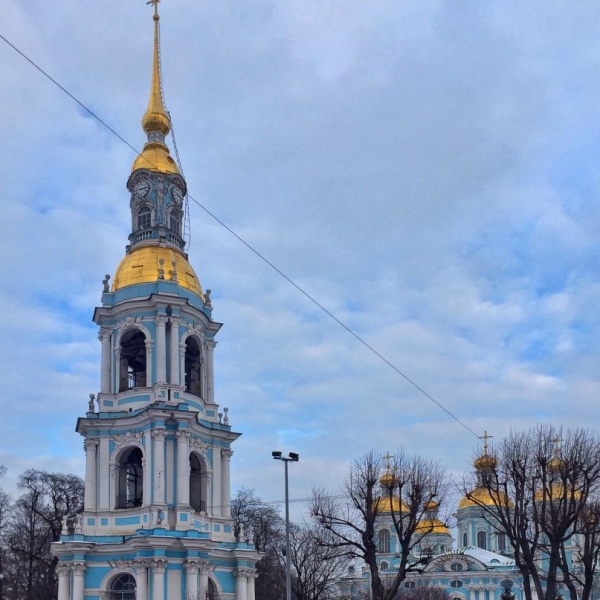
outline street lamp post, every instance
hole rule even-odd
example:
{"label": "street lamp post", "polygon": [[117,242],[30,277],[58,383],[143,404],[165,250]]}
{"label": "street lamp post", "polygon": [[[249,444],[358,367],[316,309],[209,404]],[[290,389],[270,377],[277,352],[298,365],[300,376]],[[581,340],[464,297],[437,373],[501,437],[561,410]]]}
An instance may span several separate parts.
{"label": "street lamp post", "polygon": [[291,600],[291,579],[290,534],[289,507],[288,478],[288,462],[298,462],[299,458],[299,454],[292,452],[289,453],[288,457],[283,457],[281,451],[273,451],[272,455],[274,459],[283,461],[285,465],[285,509],[286,531],[286,600]]}

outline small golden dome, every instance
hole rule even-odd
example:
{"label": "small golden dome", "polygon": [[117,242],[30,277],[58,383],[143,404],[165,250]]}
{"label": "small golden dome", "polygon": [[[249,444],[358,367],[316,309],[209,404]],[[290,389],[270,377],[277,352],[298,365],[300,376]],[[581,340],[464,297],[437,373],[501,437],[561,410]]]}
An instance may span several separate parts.
{"label": "small golden dome", "polygon": [[147,169],[156,172],[174,174],[180,174],[177,164],[171,156],[166,145],[158,142],[149,142],[145,144],[142,153],[138,155],[133,164],[132,169],[132,173],[138,169]]}
{"label": "small golden dome", "polygon": [[426,511],[430,511],[437,510],[439,507],[439,503],[433,500],[429,500],[424,506],[424,510]]}
{"label": "small golden dome", "polygon": [[393,486],[396,480],[394,475],[388,470],[384,475],[382,475],[379,481],[381,486],[389,488],[389,487]]}
{"label": "small golden dome", "polygon": [[[571,495],[571,488],[569,487],[565,488],[563,484],[559,482],[549,484],[551,485],[547,488],[541,488],[536,491],[535,496],[535,501],[541,501],[545,499],[548,501],[555,501],[564,499],[568,499]],[[577,500],[581,499],[581,492],[578,490],[574,490],[573,495],[574,499]]]}
{"label": "small golden dome", "polygon": [[182,287],[189,290],[204,299],[203,292],[198,278],[193,269],[183,254],[176,250],[156,245],[137,247],[123,259],[117,268],[113,282],[112,292],[116,291],[127,286],[158,281],[161,264],[159,260],[163,260],[162,266],[165,280],[171,281],[172,261],[176,262],[177,283]]}
{"label": "small golden dome", "polygon": [[484,487],[480,487],[470,492],[471,499],[464,495],[459,503],[458,510],[475,506],[475,507],[483,505],[488,506],[511,506],[512,502],[508,499],[504,493],[500,492],[492,493],[490,496],[490,491]]}
{"label": "small golden dome", "polygon": [[409,512],[409,508],[404,502],[400,502],[399,498],[393,497],[391,501],[389,497],[383,497],[378,499],[374,502],[374,506],[375,510],[379,513],[392,513]]}
{"label": "small golden dome", "polygon": [[448,527],[442,523],[439,519],[422,519],[417,525],[415,529],[415,533],[422,534],[434,533],[439,534],[445,534],[450,535],[450,531]]}
{"label": "small golden dome", "polygon": [[476,459],[473,464],[476,470],[491,470],[495,469],[497,465],[497,461],[495,457],[491,456],[486,453]]}

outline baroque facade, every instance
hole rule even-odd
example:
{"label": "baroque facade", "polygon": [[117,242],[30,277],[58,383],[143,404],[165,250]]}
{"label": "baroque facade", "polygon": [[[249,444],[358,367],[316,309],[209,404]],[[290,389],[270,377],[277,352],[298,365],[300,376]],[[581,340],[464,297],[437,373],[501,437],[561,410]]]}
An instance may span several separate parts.
{"label": "baroque facade", "polygon": [[101,387],[97,398],[91,395],[87,414],[78,420],[76,429],[84,438],[86,461],[84,512],[74,525],[65,522],[60,540],[52,546],[58,560],[59,600],[107,599],[130,600],[194,600],[220,598],[254,600],[255,565],[259,558],[251,539],[236,539],[230,511],[230,473],[231,445],[240,435],[231,429],[227,408],[220,409],[214,398],[213,351],[221,324],[213,321],[210,290],[204,291],[186,255],[183,228],[186,183],[165,142],[171,123],[163,102],[160,77],[159,16],[154,2],[154,53],[150,100],[142,122],[148,141],[134,162],[128,182],[132,223],[129,245],[110,286],[106,275],[101,305],[93,312],[101,343]]}

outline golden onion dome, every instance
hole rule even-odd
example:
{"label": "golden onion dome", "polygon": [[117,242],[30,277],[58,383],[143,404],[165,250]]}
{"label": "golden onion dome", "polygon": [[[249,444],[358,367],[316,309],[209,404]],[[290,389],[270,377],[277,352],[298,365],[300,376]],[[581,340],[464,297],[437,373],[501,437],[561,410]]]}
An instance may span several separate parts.
{"label": "golden onion dome", "polygon": [[198,278],[193,269],[183,254],[176,250],[156,245],[150,245],[137,248],[130,252],[121,262],[116,271],[112,288],[113,292],[125,287],[138,284],[155,282],[160,279],[160,269],[164,272],[163,279],[171,280],[172,263],[175,262],[175,269],[177,276],[177,283],[182,287],[198,295],[204,300],[203,292]]}
{"label": "golden onion dome", "polygon": [[382,475],[379,481],[381,486],[389,488],[390,487],[394,485],[396,480],[394,475],[388,470],[384,475]]}
{"label": "golden onion dome", "polygon": [[405,503],[400,501],[397,497],[393,497],[390,501],[390,497],[382,497],[375,500],[374,505],[374,509],[379,513],[392,513],[409,512],[409,508]]}
{"label": "golden onion dome", "polygon": [[[538,489],[535,494],[535,501],[539,502],[543,500],[551,501],[567,499],[571,497],[571,487],[566,487],[560,482],[555,482],[546,487]],[[577,490],[573,490],[572,495],[575,500],[581,500],[581,491]]]}
{"label": "golden onion dome", "polygon": [[495,457],[488,455],[486,451],[484,454],[476,459],[473,464],[478,471],[482,471],[491,470],[495,469],[497,465],[497,461]]}
{"label": "golden onion dome", "polygon": [[430,533],[451,535],[448,527],[438,519],[434,518],[435,519],[424,519],[420,520],[415,529],[415,533],[422,534],[428,534]]}
{"label": "golden onion dome", "polygon": [[426,511],[430,511],[437,510],[439,507],[439,503],[433,500],[429,500],[424,506],[424,510]]}
{"label": "golden onion dome", "polygon": [[511,500],[502,492],[490,492],[486,487],[479,487],[470,492],[471,499],[465,495],[458,504],[458,510],[484,505],[485,506],[512,506]]}
{"label": "golden onion dome", "polygon": [[170,155],[168,147],[165,144],[157,142],[147,142],[142,151],[136,158],[132,166],[132,173],[138,169],[147,169],[156,172],[172,174],[180,174],[177,164]]}

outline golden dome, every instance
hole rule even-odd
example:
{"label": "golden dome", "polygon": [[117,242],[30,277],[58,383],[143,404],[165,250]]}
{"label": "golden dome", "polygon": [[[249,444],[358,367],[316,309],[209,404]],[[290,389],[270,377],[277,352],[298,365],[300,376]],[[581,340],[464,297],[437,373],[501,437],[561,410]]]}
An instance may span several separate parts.
{"label": "golden dome", "polygon": [[[545,499],[551,501],[566,499],[570,498],[571,494],[571,488],[567,487],[566,492],[564,485],[560,482],[550,483],[549,488],[544,487],[536,491],[535,496],[535,501],[541,501]],[[578,490],[574,490],[573,495],[574,499],[578,500],[581,499],[581,492]]]}
{"label": "golden dome", "polygon": [[490,496],[490,491],[484,487],[479,487],[469,493],[472,499],[464,496],[459,503],[458,510],[475,506],[475,507],[483,505],[488,506],[511,506],[512,502],[508,499],[504,493],[500,492],[492,493]]}
{"label": "golden dome", "polygon": [[488,455],[486,451],[484,454],[476,459],[473,464],[476,470],[491,470],[495,469],[497,465],[497,461],[495,457]]}
{"label": "golden dome", "polygon": [[409,509],[405,503],[400,501],[397,497],[393,497],[390,502],[390,497],[382,497],[377,499],[374,503],[375,510],[379,513],[390,513],[409,512]]}
{"label": "golden dome", "polygon": [[439,507],[439,503],[433,500],[429,500],[424,506],[424,510],[426,511],[430,511],[437,510]]}
{"label": "golden dome", "polygon": [[172,261],[176,262],[177,283],[182,287],[191,291],[199,296],[204,300],[203,292],[199,281],[193,269],[183,254],[176,250],[156,245],[138,247],[130,252],[121,262],[116,271],[113,283],[112,292],[116,291],[127,286],[158,281],[161,265],[159,261],[163,258],[162,268],[164,272],[164,279],[171,281]]}
{"label": "golden dome", "polygon": [[422,519],[417,525],[415,529],[415,533],[422,534],[434,533],[441,534],[445,534],[450,535],[450,531],[448,527],[442,523],[439,519]]}
{"label": "golden dome", "polygon": [[379,481],[381,485],[381,486],[388,487],[388,488],[394,485],[395,481],[395,477],[389,470],[383,475],[382,475]]}
{"label": "golden dome", "polygon": [[138,155],[133,164],[132,168],[132,172],[138,169],[147,169],[156,172],[175,174],[180,174],[178,167],[174,160],[170,155],[168,147],[164,144],[157,142],[147,142],[142,152]]}

